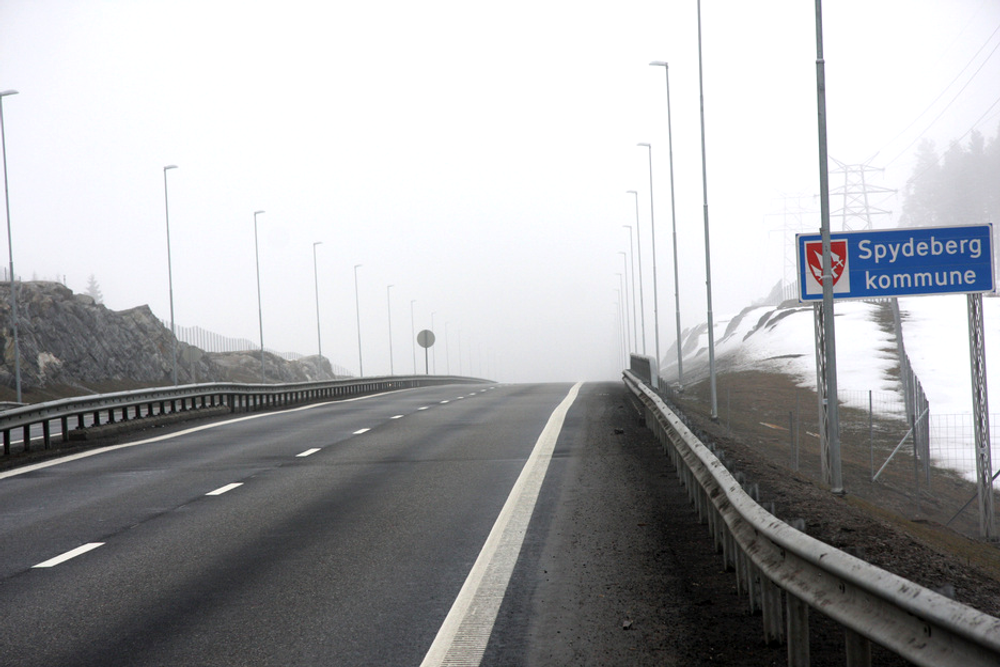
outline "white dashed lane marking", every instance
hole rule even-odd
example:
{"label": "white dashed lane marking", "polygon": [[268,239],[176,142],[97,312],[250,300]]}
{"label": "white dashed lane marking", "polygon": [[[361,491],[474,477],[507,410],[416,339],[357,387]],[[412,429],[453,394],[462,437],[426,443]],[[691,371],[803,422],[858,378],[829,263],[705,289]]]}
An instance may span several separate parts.
{"label": "white dashed lane marking", "polygon": [[61,555],[45,561],[32,567],[34,568],[48,568],[53,567],[90,551],[105,544],[101,542],[95,542],[93,543],[88,543],[67,552]]}
{"label": "white dashed lane marking", "polygon": [[243,485],[240,483],[232,483],[217,489],[206,494],[208,496],[218,496],[228,492]]}
{"label": "white dashed lane marking", "polygon": [[295,456],[298,457],[303,458],[313,454],[320,451],[320,448],[311,448],[300,453]]}

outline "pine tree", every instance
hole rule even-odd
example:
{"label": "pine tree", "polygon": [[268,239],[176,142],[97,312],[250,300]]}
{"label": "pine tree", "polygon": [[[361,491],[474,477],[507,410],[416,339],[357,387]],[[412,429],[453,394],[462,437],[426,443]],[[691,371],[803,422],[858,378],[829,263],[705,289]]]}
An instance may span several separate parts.
{"label": "pine tree", "polygon": [[94,274],[91,274],[89,278],[86,293],[94,299],[95,303],[99,304],[103,304],[103,295]]}

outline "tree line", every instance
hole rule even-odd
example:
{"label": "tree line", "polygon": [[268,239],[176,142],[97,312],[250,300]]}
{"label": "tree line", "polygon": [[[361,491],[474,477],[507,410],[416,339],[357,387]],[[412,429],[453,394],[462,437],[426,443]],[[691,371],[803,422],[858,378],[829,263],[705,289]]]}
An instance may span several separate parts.
{"label": "tree line", "polygon": [[958,140],[952,142],[940,156],[931,140],[923,139],[916,150],[916,164],[905,186],[900,226],[952,226],[1000,222],[1000,131],[990,140],[977,130],[972,130],[965,145]]}

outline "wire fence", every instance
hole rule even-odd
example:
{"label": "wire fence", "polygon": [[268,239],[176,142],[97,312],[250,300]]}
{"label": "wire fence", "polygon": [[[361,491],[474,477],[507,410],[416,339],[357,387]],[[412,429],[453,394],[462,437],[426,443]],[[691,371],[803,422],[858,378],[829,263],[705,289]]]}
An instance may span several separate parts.
{"label": "wire fence", "polygon": [[[962,477],[974,482],[976,473],[976,453],[975,434],[976,430],[972,413],[942,415],[930,413],[928,417],[930,438],[930,456],[932,465],[959,473]],[[886,421],[899,421],[899,436],[902,441],[909,429],[904,401],[902,397],[892,392],[881,392],[858,390],[839,390],[838,395],[843,405],[855,409],[846,411],[841,419],[842,426],[855,432],[870,428],[874,431],[876,423],[881,423],[884,431]],[[995,469],[1000,461],[1000,414],[990,414],[990,426],[993,464]],[[900,451],[912,457],[912,440],[907,437]],[[873,433],[870,442],[876,441]],[[994,488],[1000,489],[995,482]]]}

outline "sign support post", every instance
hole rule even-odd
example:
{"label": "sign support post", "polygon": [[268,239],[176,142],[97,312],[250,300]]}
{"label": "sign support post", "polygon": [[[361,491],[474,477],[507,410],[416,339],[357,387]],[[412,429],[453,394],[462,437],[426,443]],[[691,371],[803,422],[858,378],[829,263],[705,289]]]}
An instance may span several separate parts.
{"label": "sign support post", "polygon": [[993,478],[992,473],[988,402],[982,298],[982,293],[967,294],[968,308],[971,370],[976,453],[976,468],[980,523],[980,535],[987,540],[995,539],[995,523],[992,484]]}
{"label": "sign support post", "polygon": [[821,221],[822,251],[822,307],[814,309],[817,334],[817,362],[820,402],[821,465],[824,483],[829,484],[833,493],[840,495],[844,493],[842,479],[839,428],[839,402],[838,398],[833,293],[833,274],[831,252],[825,85],[825,64],[823,52],[823,40],[821,0],[815,0],[817,57],[816,62],[818,117]]}

